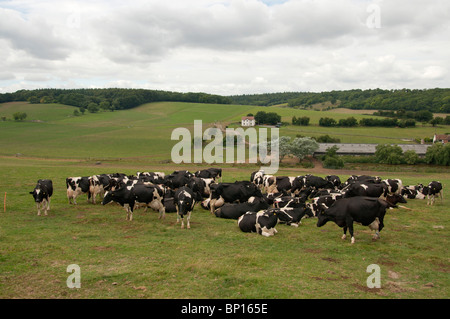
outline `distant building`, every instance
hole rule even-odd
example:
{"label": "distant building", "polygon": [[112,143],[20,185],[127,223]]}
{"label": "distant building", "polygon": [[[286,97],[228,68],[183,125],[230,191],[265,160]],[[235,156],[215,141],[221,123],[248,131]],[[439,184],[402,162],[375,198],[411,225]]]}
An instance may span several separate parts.
{"label": "distant building", "polygon": [[440,134],[435,134],[433,138],[433,143],[435,143],[440,142],[445,144],[450,142],[450,135]]}
{"label": "distant building", "polygon": [[[325,154],[327,149],[334,146],[338,146],[337,155],[374,155],[376,151],[377,144],[367,144],[345,143],[319,143],[319,148],[315,151],[314,155],[321,155]],[[402,150],[404,152],[409,150],[413,150],[420,156],[425,156],[427,150],[432,144],[422,144],[424,145],[416,144],[397,144]]]}
{"label": "distant building", "polygon": [[253,116],[246,116],[241,118],[241,126],[255,126],[255,120]]}

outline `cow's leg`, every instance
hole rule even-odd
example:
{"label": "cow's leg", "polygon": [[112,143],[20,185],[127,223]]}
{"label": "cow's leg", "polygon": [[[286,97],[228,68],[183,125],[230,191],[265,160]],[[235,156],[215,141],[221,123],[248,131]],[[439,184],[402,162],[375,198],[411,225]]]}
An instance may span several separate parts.
{"label": "cow's leg", "polygon": [[44,215],[47,216],[48,214],[47,215],[48,205],[48,201],[45,199],[43,199],[43,200],[42,204],[43,202]]}
{"label": "cow's leg", "polygon": [[380,238],[379,232],[380,228],[380,221],[378,217],[369,225],[369,227],[370,229],[375,231],[375,235],[373,236],[373,240],[376,240]]}
{"label": "cow's leg", "polygon": [[50,210],[50,203],[51,197],[48,197],[47,202],[47,210]]}
{"label": "cow's leg", "polygon": [[346,224],[348,228],[349,232],[351,236],[351,244],[354,244],[355,242],[354,234],[353,223],[353,219],[351,217],[347,217],[346,222]]}
{"label": "cow's leg", "polygon": [[39,203],[37,203],[38,214],[36,215],[40,216],[41,215],[40,208],[41,204]]}
{"label": "cow's leg", "polygon": [[187,215],[187,229],[190,229],[190,221],[191,213],[193,212],[189,211]]}
{"label": "cow's leg", "polygon": [[180,216],[181,218],[181,229],[185,228],[184,227],[184,216]]}
{"label": "cow's leg", "polygon": [[160,202],[159,215],[159,219],[165,219],[165,209],[164,205]]}
{"label": "cow's leg", "polygon": [[343,228],[343,232],[344,232],[341,238],[343,240],[347,239],[346,238],[347,228],[347,226],[344,226]]}

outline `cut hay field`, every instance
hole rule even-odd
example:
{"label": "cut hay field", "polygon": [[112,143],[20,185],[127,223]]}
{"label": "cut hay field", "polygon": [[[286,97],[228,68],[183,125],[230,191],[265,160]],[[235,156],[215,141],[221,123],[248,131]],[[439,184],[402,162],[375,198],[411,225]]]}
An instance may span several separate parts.
{"label": "cut hay field", "polygon": [[[444,186],[444,202],[439,200],[431,207],[421,200],[410,200],[405,206],[413,210],[394,209],[387,212],[380,240],[373,243],[371,233],[366,227],[355,225],[356,244],[340,240],[342,230],[332,223],[317,229],[315,219],[305,219],[299,228],[277,225],[278,234],[270,238],[240,232],[235,220],[218,219],[197,205],[192,215],[190,230],[180,229],[174,213],[166,214],[166,220],[159,220],[157,212],[137,210],[131,223],[126,221],[124,210],[118,206],[86,203],[85,196],[80,197],[78,206],[68,205],[65,188],[65,177],[119,172],[134,174],[138,171],[162,171],[168,174],[177,169],[197,170],[209,166],[189,164],[176,165],[167,161],[174,141],[170,141],[170,132],[176,127],[191,127],[194,119],[203,119],[204,123],[219,121],[228,123],[237,121],[242,115],[262,109],[257,107],[174,103],[152,103],[131,110],[72,116],[74,108],[62,105],[30,105],[22,103],[14,106],[29,114],[26,122],[0,121],[0,298],[122,298],[295,299],[327,298],[428,299],[446,299],[450,297],[449,223],[450,173],[447,168],[398,168],[395,172],[384,170],[332,170],[282,166],[278,174],[293,176],[310,173],[323,176],[334,172],[344,180],[351,174],[367,173],[387,178],[401,178],[405,184],[427,183],[432,180],[440,180]],[[53,179],[55,191],[48,216],[38,216],[30,193],[39,177]],[[231,165],[223,165],[223,181],[248,180],[251,172],[259,168],[254,165]],[[79,264],[81,272],[81,289],[69,289],[65,283],[70,274],[65,271],[70,264]],[[370,264],[379,264],[381,272],[381,288],[368,289],[366,282],[369,275],[366,271]],[[0,115],[10,118],[15,109],[10,105],[0,105]],[[279,109],[285,119],[295,110]],[[2,209],[6,192],[6,213]]]}

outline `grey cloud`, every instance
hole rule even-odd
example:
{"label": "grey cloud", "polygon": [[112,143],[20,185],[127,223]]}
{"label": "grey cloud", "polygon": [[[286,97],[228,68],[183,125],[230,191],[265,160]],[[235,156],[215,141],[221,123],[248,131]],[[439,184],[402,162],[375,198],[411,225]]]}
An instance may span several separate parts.
{"label": "grey cloud", "polygon": [[14,49],[22,50],[33,56],[41,59],[56,60],[64,59],[68,56],[70,49],[62,38],[56,37],[53,29],[47,22],[44,17],[27,19],[22,18],[20,13],[13,10],[5,9],[0,8],[0,38],[9,41]]}

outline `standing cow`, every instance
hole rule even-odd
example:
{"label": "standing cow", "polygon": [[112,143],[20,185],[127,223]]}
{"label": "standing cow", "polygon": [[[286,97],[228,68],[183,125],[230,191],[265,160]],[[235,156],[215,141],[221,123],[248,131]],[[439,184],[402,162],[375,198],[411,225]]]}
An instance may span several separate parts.
{"label": "standing cow", "polygon": [[371,230],[375,230],[374,239],[380,239],[379,232],[384,228],[384,216],[388,207],[395,207],[383,199],[370,197],[356,196],[358,197],[345,198],[338,200],[328,209],[320,213],[318,216],[317,228],[324,225],[329,221],[335,222],[339,227],[343,227],[344,234],[343,234],[342,239],[346,238],[347,229],[349,229],[351,237],[351,242],[353,245],[355,241],[353,227],[354,222],[362,224],[364,226],[368,226]]}
{"label": "standing cow", "polygon": [[67,195],[68,199],[70,205],[71,203],[71,199],[76,206],[76,199],[79,195],[87,193],[88,195],[88,201],[89,199],[91,194],[90,193],[90,184],[89,177],[70,177],[66,178]]}
{"label": "standing cow", "polygon": [[423,194],[427,196],[427,205],[433,205],[435,201],[435,197],[437,196],[441,198],[441,203],[443,199],[442,190],[443,188],[441,183],[438,181],[431,181],[428,186],[426,186],[422,189]]}
{"label": "standing cow", "polygon": [[38,211],[38,216],[42,215],[41,214],[40,209],[41,211],[41,205],[44,210],[44,214],[47,215],[47,211],[50,210],[50,200],[53,193],[53,189],[52,180],[48,179],[39,179],[33,191],[29,193],[33,195]]}
{"label": "standing cow", "polygon": [[184,186],[177,189],[174,196],[175,203],[177,211],[177,224],[181,217],[181,228],[184,228],[184,215],[188,216],[187,217],[187,229],[190,229],[190,218],[196,202],[196,198],[194,192],[188,187]]}

